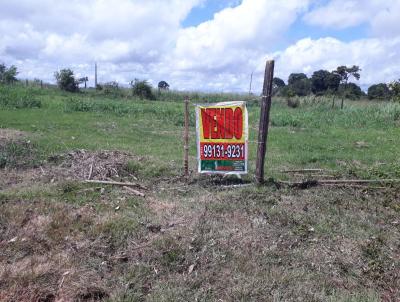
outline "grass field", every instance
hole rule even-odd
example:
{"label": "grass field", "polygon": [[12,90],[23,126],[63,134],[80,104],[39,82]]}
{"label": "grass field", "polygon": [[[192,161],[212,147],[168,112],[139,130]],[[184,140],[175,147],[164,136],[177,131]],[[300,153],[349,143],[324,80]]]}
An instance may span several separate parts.
{"label": "grass field", "polygon": [[[398,186],[321,186],[302,190],[272,185],[225,188],[230,181],[196,175],[194,107],[191,107],[190,150],[191,179],[187,184],[182,178],[183,93],[166,94],[157,101],[145,101],[126,96],[111,96],[89,91],[78,94],[64,93],[51,89],[0,87],[0,268],[0,301],[11,301],[357,301],[400,301],[400,191]],[[302,99],[299,108],[289,108],[282,99],[273,99],[266,165],[266,177],[276,180],[400,178],[400,104],[366,101],[347,101],[343,110],[331,107],[331,99]],[[253,181],[259,108],[257,98],[237,95],[216,95],[192,94],[192,103],[240,98],[248,101],[250,134],[249,173],[244,182]],[[90,173],[94,179],[109,179],[140,182],[144,187],[145,198],[119,187],[86,184],[82,182]],[[321,175],[281,173],[283,169],[323,168]]]}

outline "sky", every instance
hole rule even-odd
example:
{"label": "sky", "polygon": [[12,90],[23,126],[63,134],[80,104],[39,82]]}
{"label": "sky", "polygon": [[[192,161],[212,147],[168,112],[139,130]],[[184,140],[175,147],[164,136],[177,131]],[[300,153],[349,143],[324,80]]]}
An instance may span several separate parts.
{"label": "sky", "polygon": [[77,77],[88,76],[90,86],[94,86],[94,65],[97,61],[99,82],[116,81],[122,85],[127,85],[135,78],[147,80],[155,87],[160,80],[168,81],[171,89],[225,92],[246,92],[249,88],[250,76],[253,72],[253,92],[259,92],[261,88],[266,60],[275,59],[275,75],[286,81],[291,72],[304,72],[310,77],[315,70],[325,69],[331,71],[340,65],[359,65],[362,70],[358,84],[365,88],[372,84],[392,81],[400,78],[400,0],[208,0],[47,0],[0,0],[0,63],[17,66],[20,79],[41,79],[47,82],[55,82],[54,72],[64,68],[71,68]]}

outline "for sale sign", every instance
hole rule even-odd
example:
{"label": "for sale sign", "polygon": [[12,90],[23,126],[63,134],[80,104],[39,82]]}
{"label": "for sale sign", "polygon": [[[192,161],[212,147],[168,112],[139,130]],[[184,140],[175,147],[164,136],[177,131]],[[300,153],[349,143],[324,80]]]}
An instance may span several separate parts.
{"label": "for sale sign", "polygon": [[223,103],[196,105],[197,152],[198,160],[198,169],[199,173],[215,173],[226,174],[230,173],[239,174],[243,174],[247,173],[247,156],[248,152],[247,148],[248,138],[248,116],[246,106],[244,102],[225,102]]}

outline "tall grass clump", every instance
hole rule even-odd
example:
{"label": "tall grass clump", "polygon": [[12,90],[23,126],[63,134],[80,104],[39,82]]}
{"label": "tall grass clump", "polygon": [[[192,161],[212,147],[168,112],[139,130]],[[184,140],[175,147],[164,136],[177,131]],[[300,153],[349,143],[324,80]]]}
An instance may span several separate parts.
{"label": "tall grass clump", "polygon": [[34,90],[17,85],[0,85],[0,108],[14,109],[31,108],[38,108],[42,107],[42,102],[38,99],[36,94]]}
{"label": "tall grass clump", "polygon": [[367,106],[362,106],[358,104],[352,104],[347,106],[343,109],[331,107],[331,100],[328,98],[309,98],[304,100],[302,99],[298,108],[289,108],[280,100],[274,100],[272,108],[271,125],[276,127],[280,127],[319,128],[329,125],[342,128],[377,128],[384,129],[398,124],[400,120],[400,104],[394,103],[378,104],[374,104]]}
{"label": "tall grass clump", "polygon": [[[101,100],[97,100],[77,98],[70,98],[64,101],[64,112],[88,112],[112,114],[123,116],[127,115],[139,117],[146,116],[154,120],[172,121],[174,125],[179,126],[184,125],[183,109],[173,104],[169,104],[158,102],[153,102],[139,101],[135,102],[127,101]],[[192,125],[194,125],[194,112],[190,112],[190,120]]]}
{"label": "tall grass clump", "polygon": [[195,92],[189,92],[183,91],[169,90],[167,91],[158,91],[154,93],[156,96],[156,100],[163,101],[180,102],[184,101],[185,97],[189,98],[191,102],[196,103],[212,103],[232,101],[245,101],[250,103],[258,101],[259,97],[254,95],[243,94],[235,93],[217,93]]}

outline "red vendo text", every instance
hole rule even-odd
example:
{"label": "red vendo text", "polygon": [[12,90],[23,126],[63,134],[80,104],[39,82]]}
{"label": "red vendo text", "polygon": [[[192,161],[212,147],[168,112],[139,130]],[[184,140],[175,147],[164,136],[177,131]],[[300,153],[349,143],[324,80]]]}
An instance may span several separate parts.
{"label": "red vendo text", "polygon": [[201,109],[201,114],[203,129],[203,134],[205,139],[241,139],[243,134],[243,113],[241,108],[237,107],[234,111],[232,108],[211,108]]}

